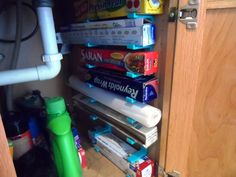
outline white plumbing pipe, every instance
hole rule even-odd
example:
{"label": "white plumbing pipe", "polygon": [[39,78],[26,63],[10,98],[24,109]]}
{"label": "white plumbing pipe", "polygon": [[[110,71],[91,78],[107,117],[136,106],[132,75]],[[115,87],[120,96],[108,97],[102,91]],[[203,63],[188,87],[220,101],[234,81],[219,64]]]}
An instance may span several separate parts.
{"label": "white plumbing pipe", "polygon": [[161,118],[161,111],[158,109],[152,106],[138,102],[131,104],[133,103],[128,103],[124,98],[116,94],[111,93],[99,88],[95,87],[89,88],[87,84],[81,81],[76,77],[72,75],[69,79],[69,85],[74,89],[87,96],[92,98],[106,106],[126,116],[135,120],[148,128],[153,127],[157,125]]}
{"label": "white plumbing pipe", "polygon": [[53,78],[58,75],[59,71],[60,73],[61,65],[60,60],[62,59],[62,55],[58,52],[57,44],[53,18],[52,11],[53,10],[49,7],[38,7],[37,10],[38,17],[41,34],[44,51],[43,60],[46,64],[30,68],[11,70],[4,71],[0,72],[0,86],[13,84],[26,82],[38,80],[45,80]]}
{"label": "white plumbing pipe", "polygon": [[45,54],[57,54],[58,52],[56,37],[54,23],[52,12],[51,8],[47,7],[38,7],[37,10],[39,24],[41,31],[41,36],[44,50]]}

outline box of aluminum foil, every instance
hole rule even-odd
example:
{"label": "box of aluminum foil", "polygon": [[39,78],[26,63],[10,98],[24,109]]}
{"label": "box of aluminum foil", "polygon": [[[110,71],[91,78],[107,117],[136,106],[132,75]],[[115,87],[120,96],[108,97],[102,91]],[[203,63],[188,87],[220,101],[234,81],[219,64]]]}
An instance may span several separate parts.
{"label": "box of aluminum foil", "polygon": [[131,98],[140,102],[147,103],[157,98],[158,94],[158,82],[156,78],[152,76],[141,76],[136,78],[132,78],[128,77],[121,73],[112,71],[110,70],[105,70],[101,68],[83,69],[81,68],[80,72],[82,72],[77,75],[81,78],[80,79],[90,84],[103,89],[107,90],[125,97]]}

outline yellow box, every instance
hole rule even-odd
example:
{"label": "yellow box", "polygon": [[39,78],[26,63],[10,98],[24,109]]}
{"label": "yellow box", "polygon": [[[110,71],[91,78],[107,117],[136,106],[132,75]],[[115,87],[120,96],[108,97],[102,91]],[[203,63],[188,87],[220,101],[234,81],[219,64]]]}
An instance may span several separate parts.
{"label": "yellow box", "polygon": [[129,14],[127,13],[132,13],[134,12],[138,14],[161,14],[163,11],[163,2],[158,0],[108,0],[98,0],[97,2],[96,11],[97,17],[100,19],[111,18],[127,16]]}
{"label": "yellow box", "polygon": [[[87,0],[82,0],[83,4],[82,2],[81,4],[85,5],[85,1],[87,2],[87,14],[84,13],[82,16],[77,16],[79,17],[75,20],[77,21],[86,20],[82,18],[86,17],[88,19],[104,19],[122,17],[127,17],[128,13],[147,14],[154,15],[163,13],[163,1],[165,0]],[[81,9],[81,8],[77,6],[77,8],[75,8],[76,11]]]}

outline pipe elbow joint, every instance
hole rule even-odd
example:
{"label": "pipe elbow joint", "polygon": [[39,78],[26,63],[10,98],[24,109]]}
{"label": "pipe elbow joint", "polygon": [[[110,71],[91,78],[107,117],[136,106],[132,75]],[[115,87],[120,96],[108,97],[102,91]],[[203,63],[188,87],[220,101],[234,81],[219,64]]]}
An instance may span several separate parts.
{"label": "pipe elbow joint", "polygon": [[39,80],[48,80],[56,77],[59,73],[61,69],[61,64],[59,60],[58,62],[48,63],[47,64],[47,65],[38,66],[37,68]]}

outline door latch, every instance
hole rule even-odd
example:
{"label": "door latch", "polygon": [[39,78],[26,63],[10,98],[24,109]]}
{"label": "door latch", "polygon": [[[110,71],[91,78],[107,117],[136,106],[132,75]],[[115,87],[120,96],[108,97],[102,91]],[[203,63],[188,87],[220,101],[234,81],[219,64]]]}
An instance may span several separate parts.
{"label": "door latch", "polygon": [[189,0],[189,1],[188,5],[187,5],[180,9],[179,14],[179,19],[182,23],[186,24],[187,29],[196,29],[197,27],[197,20],[198,12],[200,1],[201,0]]}

